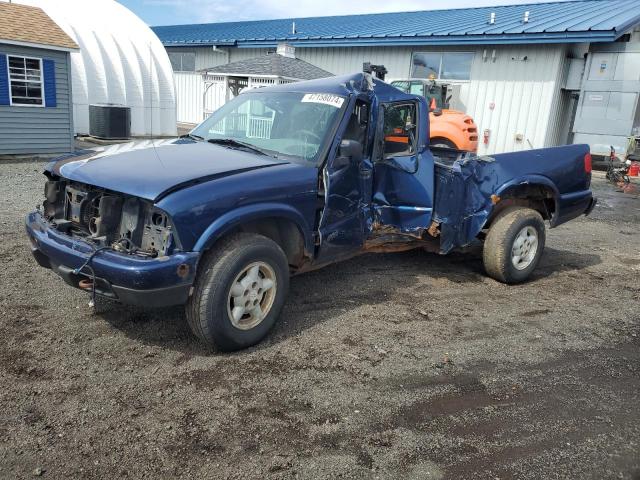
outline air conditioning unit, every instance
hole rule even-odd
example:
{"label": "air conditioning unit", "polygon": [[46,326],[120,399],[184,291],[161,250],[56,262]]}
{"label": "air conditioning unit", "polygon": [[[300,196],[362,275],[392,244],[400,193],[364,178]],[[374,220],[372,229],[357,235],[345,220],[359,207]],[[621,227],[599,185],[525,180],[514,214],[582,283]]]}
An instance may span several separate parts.
{"label": "air conditioning unit", "polygon": [[89,130],[90,135],[97,138],[109,140],[128,139],[131,135],[131,112],[130,107],[121,105],[105,104],[93,104],[89,106]]}

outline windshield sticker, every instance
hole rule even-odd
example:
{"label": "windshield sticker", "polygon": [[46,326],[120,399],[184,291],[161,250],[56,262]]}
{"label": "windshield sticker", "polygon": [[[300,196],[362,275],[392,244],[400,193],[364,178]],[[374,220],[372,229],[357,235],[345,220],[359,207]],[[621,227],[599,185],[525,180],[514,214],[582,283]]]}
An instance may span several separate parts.
{"label": "windshield sticker", "polygon": [[304,103],[318,103],[332,106],[336,108],[341,108],[344,102],[344,98],[339,96],[328,94],[321,94],[317,93],[315,94],[305,94],[301,101]]}

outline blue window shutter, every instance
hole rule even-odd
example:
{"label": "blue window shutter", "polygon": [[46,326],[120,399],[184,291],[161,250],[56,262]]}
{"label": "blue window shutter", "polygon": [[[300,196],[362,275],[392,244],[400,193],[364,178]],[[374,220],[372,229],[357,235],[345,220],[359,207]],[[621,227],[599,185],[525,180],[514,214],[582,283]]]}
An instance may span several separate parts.
{"label": "blue window shutter", "polygon": [[45,107],[57,107],[56,94],[55,64],[54,60],[47,59],[42,59],[43,69],[44,91],[45,103]]}
{"label": "blue window shutter", "polygon": [[9,88],[9,84],[7,64],[7,56],[3,54],[0,54],[0,105],[10,105]]}

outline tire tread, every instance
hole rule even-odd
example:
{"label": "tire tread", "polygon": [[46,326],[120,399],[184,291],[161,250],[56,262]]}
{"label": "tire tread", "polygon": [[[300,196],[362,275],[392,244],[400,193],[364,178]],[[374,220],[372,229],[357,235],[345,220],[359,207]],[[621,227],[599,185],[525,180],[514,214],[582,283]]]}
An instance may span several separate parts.
{"label": "tire tread", "polygon": [[215,290],[218,286],[214,279],[220,278],[224,271],[234,265],[233,257],[240,257],[246,249],[255,246],[258,242],[271,246],[275,245],[284,255],[277,244],[267,237],[258,234],[241,232],[229,236],[223,239],[212,249],[205,253],[201,261],[194,285],[194,290],[185,307],[185,314],[188,324],[195,336],[205,343],[209,344],[216,350],[229,350],[229,348],[218,343],[208,327],[207,321],[209,314],[209,297],[215,294]]}
{"label": "tire tread", "polygon": [[483,261],[487,274],[498,281],[505,283],[515,283],[520,280],[513,278],[509,270],[511,236],[516,232],[509,232],[517,224],[528,219],[532,219],[542,225],[542,235],[539,239],[539,248],[543,250],[545,241],[544,234],[544,221],[540,213],[532,209],[518,206],[512,206],[500,212],[492,224],[486,237],[483,252]]}

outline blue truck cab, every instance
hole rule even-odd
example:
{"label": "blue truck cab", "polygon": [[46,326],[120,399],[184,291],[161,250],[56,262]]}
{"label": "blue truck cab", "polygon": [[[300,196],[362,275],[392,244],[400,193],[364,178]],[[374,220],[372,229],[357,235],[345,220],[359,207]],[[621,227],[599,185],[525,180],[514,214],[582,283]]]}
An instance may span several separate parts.
{"label": "blue truck cab", "polygon": [[26,228],[36,262],[60,275],[69,285],[125,303],[153,307],[185,304],[186,318],[197,337],[220,350],[234,350],[258,343],[273,326],[285,302],[290,276],[368,252],[389,252],[420,248],[441,254],[481,241],[486,273],[502,283],[524,282],[535,268],[545,247],[545,220],[551,228],[591,211],[595,203],[590,190],[591,168],[588,146],[576,145],[485,156],[429,146],[428,107],[423,97],[406,94],[365,72],[353,75],[282,85],[245,92],[222,107],[191,132],[180,139],[136,142],[76,153],[53,161],[46,168],[45,199],[36,211],[27,214]]}

